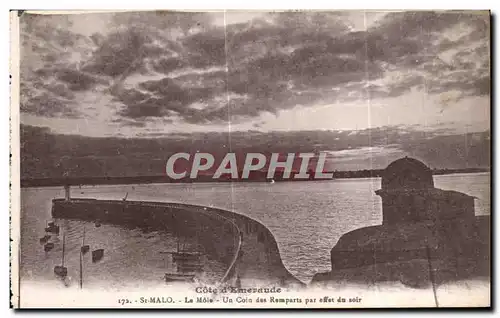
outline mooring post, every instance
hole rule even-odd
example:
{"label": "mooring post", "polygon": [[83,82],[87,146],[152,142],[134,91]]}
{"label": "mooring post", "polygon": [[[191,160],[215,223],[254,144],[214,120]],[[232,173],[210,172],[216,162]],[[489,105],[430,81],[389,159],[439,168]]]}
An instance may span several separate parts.
{"label": "mooring post", "polygon": [[71,199],[70,194],[70,187],[67,183],[65,186],[65,200],[68,201]]}

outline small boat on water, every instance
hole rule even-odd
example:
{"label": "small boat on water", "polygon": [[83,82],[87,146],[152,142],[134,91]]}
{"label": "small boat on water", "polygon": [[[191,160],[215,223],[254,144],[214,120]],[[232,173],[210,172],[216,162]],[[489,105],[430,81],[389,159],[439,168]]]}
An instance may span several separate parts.
{"label": "small boat on water", "polygon": [[58,276],[62,278],[65,278],[67,275],[67,267],[61,266],[55,266],[54,269],[54,273]]}
{"label": "small boat on water", "polygon": [[47,243],[49,240],[51,236],[50,235],[46,235],[41,238],[40,239],[40,243],[43,244]]}
{"label": "small boat on water", "polygon": [[62,261],[61,265],[58,265],[54,267],[54,273],[59,277],[64,278],[67,276],[68,270],[67,272],[67,267],[64,266],[65,256],[65,234],[63,235],[62,250]]}
{"label": "small boat on water", "polygon": [[49,227],[45,228],[45,232],[50,233],[52,233],[58,235],[60,231],[59,226],[54,226],[56,227]]}
{"label": "small boat on water", "polygon": [[85,235],[86,231],[85,230],[85,225],[83,228],[82,241],[80,249],[79,267],[80,271],[80,282],[79,280],[80,289],[84,288],[83,287],[83,256],[90,250],[90,246],[87,244],[85,244]]}
{"label": "small boat on water", "polygon": [[99,261],[103,258],[104,254],[104,249],[99,249],[92,251],[92,262],[95,263]]}
{"label": "small boat on water", "polygon": [[194,282],[195,280],[196,274],[178,273],[165,273],[164,280],[165,278],[165,282],[177,282],[181,281],[186,282]]}
{"label": "small boat on water", "polygon": [[46,229],[45,227],[45,232],[54,234],[58,235],[60,231],[60,227],[59,226],[54,223],[56,222],[50,221],[52,222],[48,222]]}
{"label": "small boat on water", "polygon": [[85,237],[86,231],[85,227],[83,227],[82,244],[81,248],[80,249],[82,255],[83,253],[83,255],[89,252],[90,248],[90,245],[86,244],[85,243]]}
{"label": "small boat on water", "polygon": [[90,246],[88,245],[85,245],[81,246],[81,253],[84,254],[88,253],[90,249]]}
{"label": "small boat on water", "polygon": [[173,262],[184,262],[195,261],[199,261],[202,255],[200,252],[183,251],[180,251],[176,252],[172,252],[172,256]]}
{"label": "small boat on water", "polygon": [[55,243],[49,243],[51,242],[47,243],[44,246],[44,251],[47,252],[53,249],[55,245],[53,244]]}
{"label": "small boat on water", "polygon": [[185,281],[183,282],[195,282],[196,277],[199,273],[203,272],[203,265],[201,261],[203,256],[201,252],[195,251],[182,250],[178,242],[176,251],[168,252],[161,252],[164,254],[172,254],[172,265],[176,264],[176,271],[166,272],[164,278],[166,282]]}

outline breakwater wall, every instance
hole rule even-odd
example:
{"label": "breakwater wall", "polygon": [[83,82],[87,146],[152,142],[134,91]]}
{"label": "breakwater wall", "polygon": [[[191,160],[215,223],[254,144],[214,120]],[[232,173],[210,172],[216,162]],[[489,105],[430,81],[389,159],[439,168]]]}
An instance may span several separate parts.
{"label": "breakwater wall", "polygon": [[227,265],[227,270],[221,282],[231,284],[237,282],[243,287],[247,287],[267,285],[272,286],[304,285],[285,268],[281,259],[276,241],[271,232],[262,224],[248,217],[225,210],[208,207],[175,203],[138,201],[101,200],[91,199],[54,199],[52,207],[52,218],[73,219],[94,222],[107,223],[128,228],[137,228],[172,232],[181,238],[194,239],[202,246],[206,255]]}
{"label": "breakwater wall", "polygon": [[281,258],[278,245],[273,235],[268,228],[259,222],[247,216],[229,211],[216,208],[181,204],[178,206],[187,207],[193,211],[210,211],[210,213],[215,213],[224,218],[233,222],[238,227],[241,237],[241,249],[234,267],[230,271],[234,271],[241,280],[243,286],[252,286],[256,287],[269,286],[282,286],[296,288],[305,286],[305,284],[299,280],[288,271],[284,265]]}

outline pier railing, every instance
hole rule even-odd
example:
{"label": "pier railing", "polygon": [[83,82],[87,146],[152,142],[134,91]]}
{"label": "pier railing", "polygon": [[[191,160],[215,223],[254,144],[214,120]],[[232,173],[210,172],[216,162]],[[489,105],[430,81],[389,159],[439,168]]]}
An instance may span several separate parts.
{"label": "pier railing", "polygon": [[230,220],[219,215],[222,218],[233,225],[237,230],[238,238],[237,245],[232,259],[228,268],[225,273],[223,277],[220,281],[219,284],[224,284],[231,278],[232,278],[235,273],[236,275],[236,269],[237,263],[241,254],[242,238],[242,233],[238,226],[236,225],[234,221]]}

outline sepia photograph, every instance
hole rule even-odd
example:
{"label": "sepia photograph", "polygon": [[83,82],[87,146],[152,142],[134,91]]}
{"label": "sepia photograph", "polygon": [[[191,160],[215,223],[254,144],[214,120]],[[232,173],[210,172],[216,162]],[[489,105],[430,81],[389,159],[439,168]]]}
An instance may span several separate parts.
{"label": "sepia photograph", "polygon": [[232,309],[237,308],[298,309],[491,307],[491,78],[490,11],[383,11],[368,10],[210,11],[10,11],[11,43],[11,211],[11,306],[17,309],[48,308]]}

